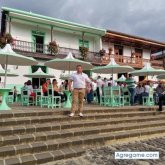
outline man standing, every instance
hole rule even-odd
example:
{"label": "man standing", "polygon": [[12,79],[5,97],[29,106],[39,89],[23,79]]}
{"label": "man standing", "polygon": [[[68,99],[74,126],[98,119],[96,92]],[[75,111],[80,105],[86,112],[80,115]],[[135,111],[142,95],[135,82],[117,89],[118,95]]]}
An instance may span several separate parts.
{"label": "man standing", "polygon": [[132,107],[134,104],[135,90],[135,88],[136,84],[134,79],[130,73],[129,76],[126,80],[127,87],[129,92],[130,92],[130,103]]}
{"label": "man standing", "polygon": [[165,89],[161,94],[161,96],[159,98],[159,102],[158,103],[159,107],[158,111],[161,112],[162,110],[163,103],[165,100]]}
{"label": "man standing", "polygon": [[78,106],[79,114],[80,117],[83,117],[83,102],[86,90],[86,84],[87,82],[91,82],[91,80],[89,79],[87,74],[83,73],[83,69],[81,65],[77,65],[76,70],[78,71],[74,73],[70,76],[69,85],[69,91],[72,91],[72,83],[73,81],[73,86],[72,101],[72,105],[71,112],[69,116],[72,117],[74,116],[77,106],[77,102],[78,102]]}
{"label": "man standing", "polygon": [[100,105],[100,98],[102,94],[102,88],[104,83],[103,82],[101,78],[101,76],[98,76],[96,81],[97,87],[96,89],[98,102]]}

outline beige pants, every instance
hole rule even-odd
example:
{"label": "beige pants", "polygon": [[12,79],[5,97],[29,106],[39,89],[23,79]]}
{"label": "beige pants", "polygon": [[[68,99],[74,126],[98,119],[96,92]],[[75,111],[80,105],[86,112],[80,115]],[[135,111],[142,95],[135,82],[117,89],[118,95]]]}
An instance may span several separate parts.
{"label": "beige pants", "polygon": [[78,105],[78,111],[81,112],[83,111],[83,102],[85,94],[85,88],[83,89],[74,89],[72,95],[72,108],[71,109],[72,113],[76,113],[75,112],[77,108],[77,103]]}

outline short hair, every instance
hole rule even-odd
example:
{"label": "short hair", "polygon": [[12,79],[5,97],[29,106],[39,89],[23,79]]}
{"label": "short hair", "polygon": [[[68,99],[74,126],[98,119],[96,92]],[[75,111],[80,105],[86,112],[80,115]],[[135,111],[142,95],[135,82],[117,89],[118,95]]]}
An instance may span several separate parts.
{"label": "short hair", "polygon": [[58,80],[54,79],[53,78],[53,83]]}
{"label": "short hair", "polygon": [[78,65],[75,67],[82,67],[82,65]]}
{"label": "short hair", "polygon": [[27,83],[28,87],[30,85],[32,85],[32,84],[31,80],[28,80]]}

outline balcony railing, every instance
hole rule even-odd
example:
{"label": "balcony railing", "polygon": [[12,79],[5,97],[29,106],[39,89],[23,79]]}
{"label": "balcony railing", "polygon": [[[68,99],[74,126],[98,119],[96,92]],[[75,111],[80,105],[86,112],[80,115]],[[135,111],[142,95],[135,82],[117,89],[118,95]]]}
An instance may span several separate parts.
{"label": "balcony railing", "polygon": [[[13,49],[20,52],[21,50],[21,52],[34,53],[51,55],[51,52],[48,51],[48,45],[44,44],[40,44],[32,42],[30,42],[19,40],[15,40],[13,47]],[[80,49],[75,49],[63,47],[59,47],[59,51],[58,54],[68,55],[67,54],[69,53],[67,52],[72,52],[75,57],[77,58],[81,58],[81,56],[79,50]],[[90,52],[89,50],[88,55],[90,56],[92,56],[96,53],[94,52]]]}
{"label": "balcony railing", "polygon": [[141,58],[132,58],[127,56],[119,55],[110,55],[106,54],[106,55],[101,57],[99,56],[95,56],[93,59],[92,63],[96,65],[107,65],[112,57],[114,58],[117,64],[122,65],[127,65],[137,68],[142,68],[143,64],[143,62]]}
{"label": "balcony railing", "polygon": [[139,68],[139,69],[143,67],[145,62],[150,62],[152,66],[152,67],[156,68],[160,68],[163,69],[163,61],[157,60],[151,60],[147,59],[139,58],[134,57],[132,58],[128,56],[118,55],[110,55],[106,54],[106,55],[101,57],[98,55],[93,57],[91,62],[95,65],[106,65],[110,62],[110,58],[114,58],[117,64],[122,65],[127,65],[131,66],[135,68]]}
{"label": "balcony railing", "polygon": [[154,68],[158,68],[163,69],[163,64],[164,66],[163,61],[164,60],[151,60],[151,64]]}

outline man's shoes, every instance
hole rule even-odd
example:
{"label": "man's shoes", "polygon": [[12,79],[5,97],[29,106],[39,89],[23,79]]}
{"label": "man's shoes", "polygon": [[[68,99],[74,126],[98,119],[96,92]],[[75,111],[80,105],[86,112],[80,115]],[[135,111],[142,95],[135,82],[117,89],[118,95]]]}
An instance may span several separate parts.
{"label": "man's shoes", "polygon": [[73,117],[74,115],[74,113],[70,113],[69,117]]}
{"label": "man's shoes", "polygon": [[85,116],[80,112],[79,115],[81,117]]}

